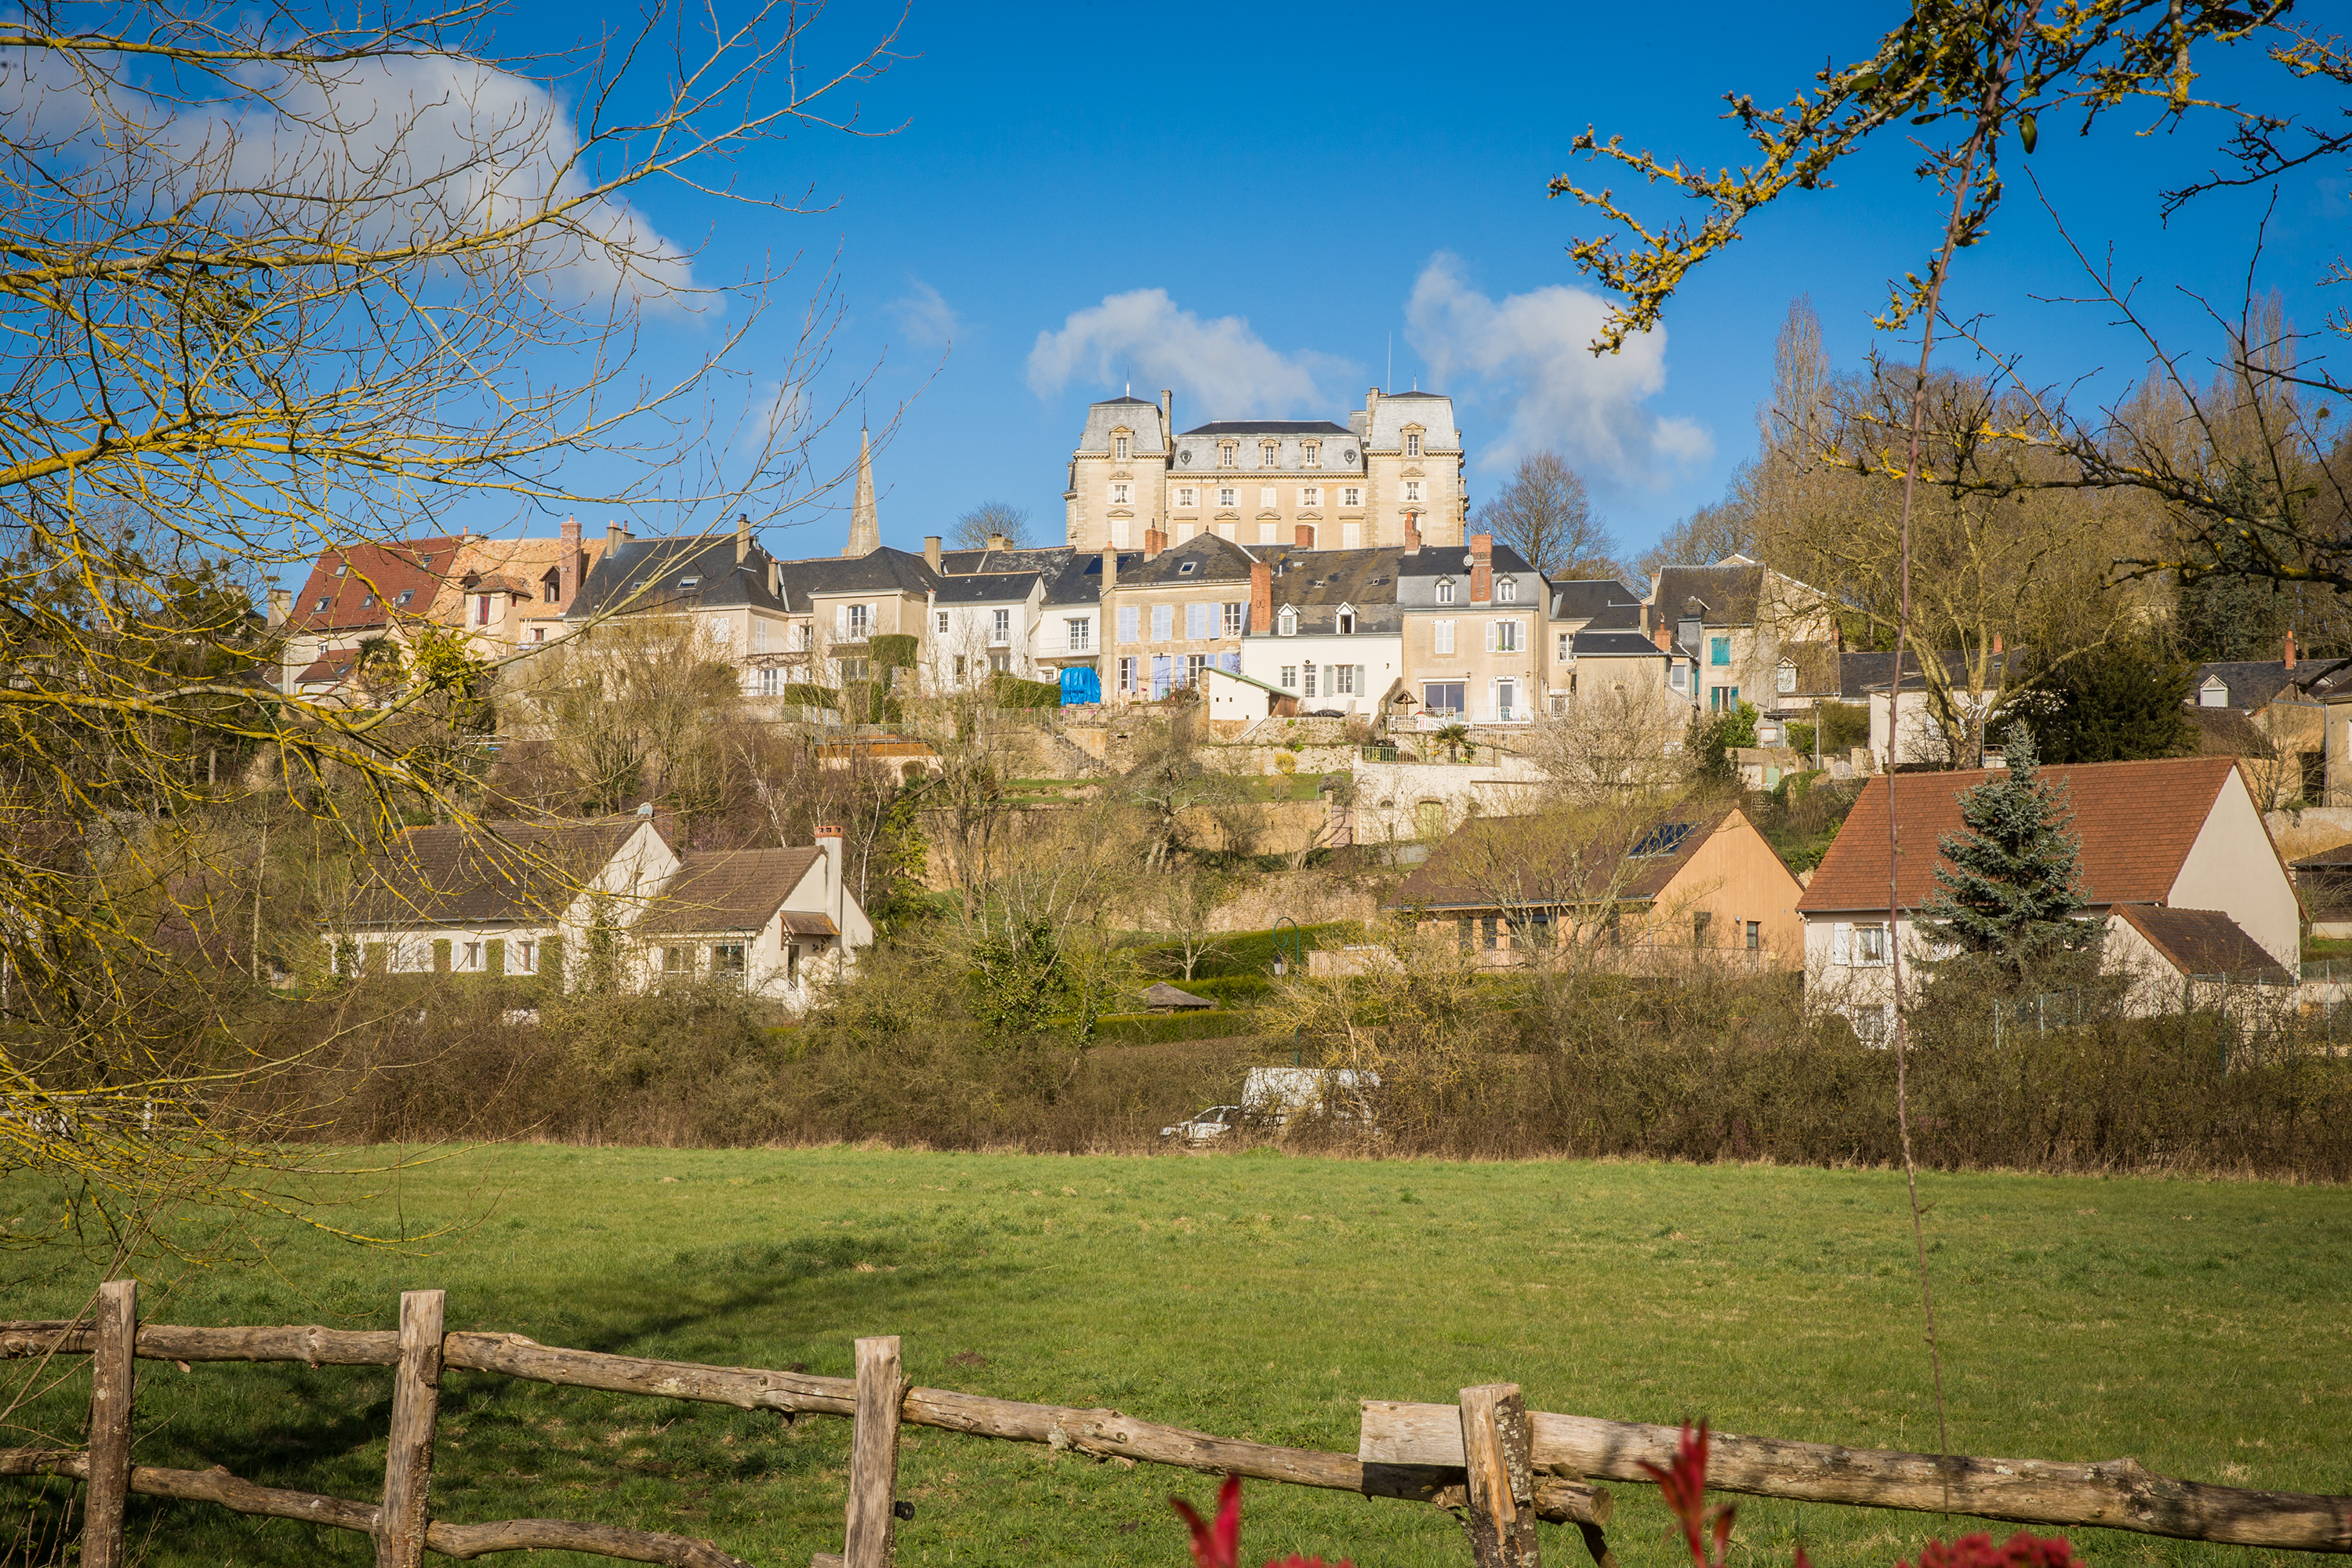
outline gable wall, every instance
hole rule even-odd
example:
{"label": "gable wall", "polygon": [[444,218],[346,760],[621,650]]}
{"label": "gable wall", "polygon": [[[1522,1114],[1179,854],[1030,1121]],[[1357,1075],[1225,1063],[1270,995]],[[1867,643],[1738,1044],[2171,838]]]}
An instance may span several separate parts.
{"label": "gable wall", "polygon": [[2300,956],[2300,912],[2294,889],[2240,775],[2233,771],[2224,783],[2165,900],[2173,908],[2218,910],[2228,914],[2291,973],[2296,971]]}

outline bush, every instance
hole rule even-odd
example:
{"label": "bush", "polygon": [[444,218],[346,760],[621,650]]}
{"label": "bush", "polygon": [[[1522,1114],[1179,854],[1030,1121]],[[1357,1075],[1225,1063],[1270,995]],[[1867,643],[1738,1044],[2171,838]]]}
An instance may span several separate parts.
{"label": "bush", "polygon": [[1062,705],[1059,684],[1028,680],[998,671],[991,678],[989,700],[998,707],[1016,709],[1057,709]]}

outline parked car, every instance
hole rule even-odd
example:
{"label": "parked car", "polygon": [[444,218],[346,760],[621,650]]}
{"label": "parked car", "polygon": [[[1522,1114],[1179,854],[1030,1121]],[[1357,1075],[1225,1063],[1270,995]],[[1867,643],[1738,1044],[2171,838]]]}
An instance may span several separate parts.
{"label": "parked car", "polygon": [[1161,1129],[1160,1136],[1164,1140],[1176,1139],[1189,1144],[1203,1143],[1223,1136],[1243,1123],[1244,1113],[1242,1106],[1228,1104],[1205,1108],[1188,1120]]}

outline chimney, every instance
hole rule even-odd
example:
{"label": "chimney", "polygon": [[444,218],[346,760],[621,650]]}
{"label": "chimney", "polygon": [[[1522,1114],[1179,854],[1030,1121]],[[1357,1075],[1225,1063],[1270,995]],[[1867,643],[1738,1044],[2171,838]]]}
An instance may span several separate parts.
{"label": "chimney", "polygon": [[987,550],[993,552],[1009,551],[1013,546],[1010,537],[1001,532],[991,533],[986,545]]}
{"label": "chimney", "polygon": [[1166,533],[1156,525],[1147,528],[1144,537],[1146,560],[1151,560],[1167,548]]}
{"label": "chimney", "polygon": [[1419,513],[1408,512],[1405,519],[1404,547],[1409,552],[1418,552],[1424,546],[1418,526]]}
{"label": "chimney", "polygon": [[611,555],[617,552],[625,542],[630,537],[623,524],[616,521],[608,522],[606,532],[606,555]]}
{"label": "chimney", "polygon": [[736,563],[740,566],[747,563],[752,538],[751,530],[747,514],[739,513],[734,534]]}
{"label": "chimney", "polygon": [[583,556],[580,524],[575,516],[567,516],[561,527],[562,546],[559,555],[559,608],[568,608],[578,593],[583,574]]}
{"label": "chimney", "polygon": [[2003,635],[1997,630],[1994,635],[1992,652],[1996,658],[2002,657],[2004,650]]}
{"label": "chimney", "polygon": [[[2294,634],[2291,627],[2284,633],[2284,663],[2285,670],[2292,672],[2296,667],[2296,655]],[[277,597],[273,592],[273,605]]]}
{"label": "chimney", "polygon": [[1253,635],[1265,635],[1273,628],[1272,567],[1266,561],[1253,560],[1250,575],[1250,611],[1246,632]]}
{"label": "chimney", "polygon": [[1368,389],[1365,409],[1369,427],[1371,418],[1376,413],[1378,403],[1381,395],[1378,385]]}
{"label": "chimney", "polygon": [[274,585],[267,591],[267,625],[273,628],[283,625],[290,618],[293,604],[293,591]]}
{"label": "chimney", "polygon": [[781,602],[783,598],[781,573],[781,563],[772,557],[768,561],[766,575],[767,590],[770,596]]}
{"label": "chimney", "polygon": [[1102,553],[1099,591],[1099,596],[1107,602],[1118,586],[1118,552],[1115,547],[1106,547]]}
{"label": "chimney", "polygon": [[1163,451],[1172,446],[1173,425],[1172,416],[1172,389],[1162,389],[1160,393],[1160,404],[1163,424]]}
{"label": "chimney", "polygon": [[1469,542],[1472,559],[1470,597],[1473,604],[1488,603],[1492,597],[1493,565],[1491,534],[1472,535]]}
{"label": "chimney", "polygon": [[1673,637],[1670,626],[1662,617],[1653,631],[1653,640],[1662,653],[1671,653]]}
{"label": "chimney", "polygon": [[842,895],[844,881],[844,828],[834,825],[820,825],[814,830],[814,846],[825,855],[827,863],[826,913],[833,917],[837,930],[843,931],[842,943],[846,947],[846,930],[843,921]]}
{"label": "chimney", "polygon": [[926,536],[924,542],[924,558],[929,568],[936,574],[941,573],[942,540],[940,536]]}

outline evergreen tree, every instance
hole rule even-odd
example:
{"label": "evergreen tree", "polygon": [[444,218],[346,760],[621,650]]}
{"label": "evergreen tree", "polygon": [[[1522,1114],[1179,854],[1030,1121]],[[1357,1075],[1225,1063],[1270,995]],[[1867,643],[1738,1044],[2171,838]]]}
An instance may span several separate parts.
{"label": "evergreen tree", "polygon": [[[2194,658],[2213,661],[2261,660],[2280,658],[2284,634],[2294,618],[2294,602],[2285,585],[2253,570],[2258,559],[2252,546],[2235,535],[2221,531],[2216,547],[2200,552],[2214,573],[2192,584],[2175,582],[2175,630],[2185,650]],[[2221,489],[2231,507],[2248,515],[2263,516],[2276,509],[2265,502],[2267,489],[2251,463],[2240,463]]]}
{"label": "evergreen tree", "polygon": [[2082,902],[2078,880],[2078,839],[2070,830],[2065,789],[2042,781],[2032,732],[2020,723],[2010,730],[2005,754],[2009,769],[1959,795],[1964,831],[1945,837],[1938,842],[1943,860],[1934,869],[1937,891],[1922,909],[1922,917],[1968,958],[1990,968],[2007,983],[2020,982],[2044,959],[2084,947],[2092,929],[2070,918]]}
{"label": "evergreen tree", "polygon": [[2194,752],[2197,738],[2184,710],[2195,671],[2148,637],[2128,639],[2065,664],[2036,687],[2024,703],[2034,712],[2033,730],[2041,761],[2054,764],[2150,759]]}

